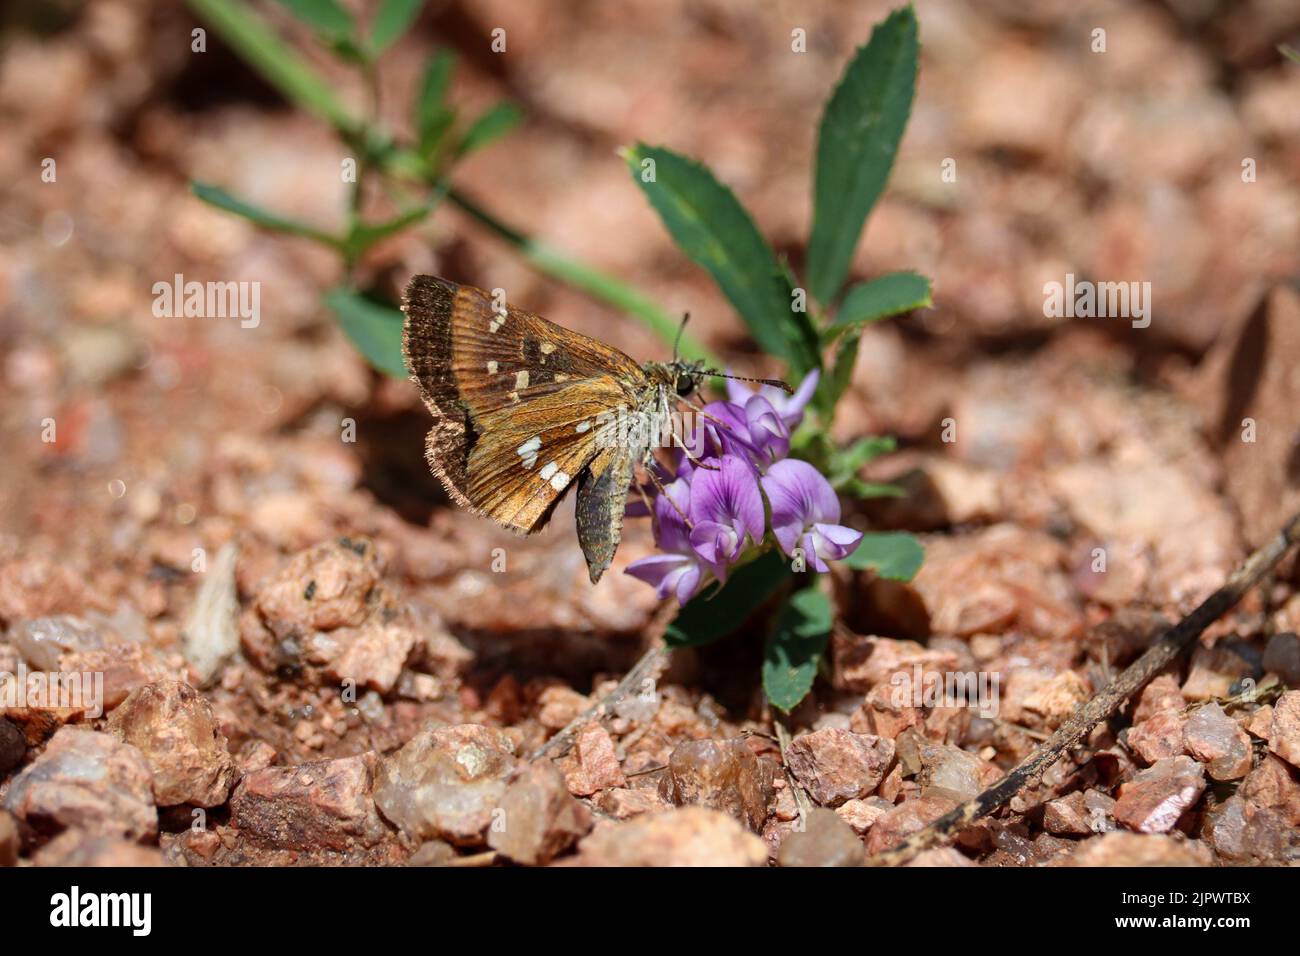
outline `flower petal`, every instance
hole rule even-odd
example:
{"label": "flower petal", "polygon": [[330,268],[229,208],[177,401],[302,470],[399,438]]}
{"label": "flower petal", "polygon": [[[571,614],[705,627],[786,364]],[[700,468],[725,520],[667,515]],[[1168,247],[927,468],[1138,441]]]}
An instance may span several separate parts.
{"label": "flower petal", "polygon": [[692,523],[715,522],[736,528],[740,538],[739,545],[743,547],[743,537],[748,536],[756,543],[763,539],[765,519],[763,503],[755,471],[748,461],[733,455],[726,455],[714,461],[715,468],[698,468],[693,476],[690,515]]}
{"label": "flower petal", "polygon": [[625,569],[626,573],[655,587],[660,597],[666,597],[680,578],[682,569],[686,568],[695,563],[693,559],[684,555],[670,554],[656,554],[634,561]]}
{"label": "flower petal", "polygon": [[820,379],[820,369],[813,368],[804,378],[796,389],[793,395],[785,396],[784,401],[777,406],[790,429],[794,430],[802,420],[804,410],[814,394]]}
{"label": "flower petal", "polygon": [[842,560],[854,551],[863,537],[862,533],[846,526],[818,522],[813,525],[812,532],[815,539],[817,553],[828,560]]}

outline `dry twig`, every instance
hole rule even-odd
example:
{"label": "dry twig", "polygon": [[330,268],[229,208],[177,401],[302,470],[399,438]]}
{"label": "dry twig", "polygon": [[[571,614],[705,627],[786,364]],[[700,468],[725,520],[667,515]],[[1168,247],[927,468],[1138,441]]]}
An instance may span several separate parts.
{"label": "dry twig", "polygon": [[1245,593],[1261,580],[1300,538],[1300,513],[1292,517],[1275,537],[1252,554],[1221,587],[1173,627],[1166,631],[1142,656],[1074,713],[1056,732],[997,783],[891,849],[868,859],[869,865],[899,865],[1005,804],[1084,738],[1097,724],[1113,715],[1123,703],[1188,648],[1208,626],[1237,604]]}

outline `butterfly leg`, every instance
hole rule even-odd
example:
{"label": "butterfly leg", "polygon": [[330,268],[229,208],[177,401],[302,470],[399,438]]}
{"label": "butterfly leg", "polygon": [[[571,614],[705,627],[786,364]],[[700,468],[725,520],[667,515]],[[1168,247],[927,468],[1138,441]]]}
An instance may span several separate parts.
{"label": "butterfly leg", "polygon": [[644,470],[658,490],[659,494],[665,498],[682,519],[688,529],[694,527],[689,518],[666,492],[665,487],[653,469],[654,458],[652,450],[647,450],[643,459],[642,464]]}

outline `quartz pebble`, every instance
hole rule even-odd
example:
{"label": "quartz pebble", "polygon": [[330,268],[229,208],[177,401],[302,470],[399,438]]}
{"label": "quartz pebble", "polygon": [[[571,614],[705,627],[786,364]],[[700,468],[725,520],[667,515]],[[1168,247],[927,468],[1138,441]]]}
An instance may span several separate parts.
{"label": "quartz pebble", "polygon": [[153,777],[145,757],[137,748],[106,734],[66,726],[55,734],[44,751],[12,781],[3,806],[38,831],[55,831],[69,828],[141,841],[155,837],[159,827],[153,794]]}
{"label": "quartz pebble", "polygon": [[809,813],[802,829],[796,829],[785,837],[776,856],[781,867],[850,867],[864,865],[864,846],[851,826],[833,811],[823,808],[815,808]]}
{"label": "quartz pebble", "polygon": [[591,866],[614,867],[698,866],[717,867],[760,867],[768,865],[767,845],[730,816],[704,807],[690,806],[661,813],[647,814],[626,822],[599,827],[582,841],[578,863]]}
{"label": "quartz pebble", "polygon": [[1146,835],[1118,831],[1083,840],[1076,851],[1057,861],[1057,865],[1073,867],[1204,867],[1212,864],[1212,858],[1205,845],[1195,842],[1183,841],[1167,835]]}
{"label": "quartz pebble", "polygon": [[515,862],[530,865],[546,864],[591,829],[592,817],[588,808],[572,797],[559,770],[550,761],[539,761],[529,765],[507,788],[501,800],[500,813],[489,828],[488,845]]}
{"label": "quartz pebble", "polygon": [[1185,750],[1185,728],[1188,720],[1178,711],[1167,710],[1155,714],[1130,728],[1125,739],[1129,748],[1148,764],[1152,764],[1161,759],[1181,755]]}
{"label": "quartz pebble", "polygon": [[668,773],[662,778],[660,793],[665,800],[678,806],[699,805],[722,811],[737,819],[755,833],[762,830],[774,792],[774,768],[770,762],[758,758],[742,738],[727,740],[685,740],[674,749],[669,759]]}
{"label": "quartz pebble", "polygon": [[508,779],[515,766],[514,746],[509,737],[500,731],[480,725],[466,724],[422,732],[381,762],[376,777],[374,796],[380,811],[412,840],[438,838],[457,845],[480,845],[505,792]]}
{"label": "quartz pebble", "polygon": [[1210,778],[1218,781],[1240,779],[1251,771],[1252,755],[1249,738],[1238,722],[1229,717],[1217,702],[1212,702],[1196,709],[1187,721],[1184,735],[1188,752],[1206,764]]}
{"label": "quartz pebble", "polygon": [[958,806],[957,802],[939,795],[925,795],[899,804],[876,820],[868,835],[867,848],[869,854],[874,855],[891,849],[908,837],[941,817]]}
{"label": "quartz pebble", "polygon": [[1268,743],[1269,750],[1286,761],[1293,767],[1300,767],[1300,690],[1293,690],[1285,693],[1274,703]]}

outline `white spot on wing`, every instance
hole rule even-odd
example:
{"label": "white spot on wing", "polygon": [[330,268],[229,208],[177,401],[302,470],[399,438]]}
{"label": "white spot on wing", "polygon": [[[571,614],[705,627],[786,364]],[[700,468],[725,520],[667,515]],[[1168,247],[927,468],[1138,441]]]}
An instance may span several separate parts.
{"label": "white spot on wing", "polygon": [[554,475],[558,472],[558,465],[555,461],[551,461],[540,470],[539,475],[543,481],[550,481]]}
{"label": "white spot on wing", "polygon": [[556,347],[553,342],[541,342],[540,349],[543,354],[550,354],[555,351]]}
{"label": "white spot on wing", "polygon": [[516,454],[521,457],[523,466],[527,469],[531,469],[536,463],[541,443],[540,436],[534,436],[519,446],[516,450]]}
{"label": "white spot on wing", "polygon": [[529,374],[528,370],[521,370],[516,373],[515,389],[520,390],[528,387],[529,381]]}
{"label": "white spot on wing", "polygon": [[592,426],[592,422],[589,420],[585,420],[578,423],[575,429],[576,433],[581,434],[589,430]]}
{"label": "white spot on wing", "polygon": [[498,370],[498,362],[494,360],[486,362],[486,367],[488,374],[496,374]]}
{"label": "white spot on wing", "polygon": [[557,471],[550,480],[551,485],[557,492],[563,490],[567,485],[570,479],[569,475],[562,471]]}

